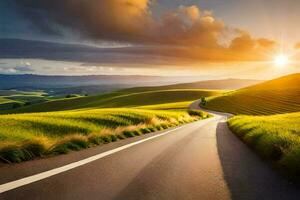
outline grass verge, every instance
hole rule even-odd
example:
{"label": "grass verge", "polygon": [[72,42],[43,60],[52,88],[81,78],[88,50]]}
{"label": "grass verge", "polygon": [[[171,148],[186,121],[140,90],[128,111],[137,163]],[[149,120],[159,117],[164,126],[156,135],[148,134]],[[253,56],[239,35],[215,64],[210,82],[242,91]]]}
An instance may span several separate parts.
{"label": "grass verge", "polygon": [[300,118],[300,112],[295,113],[267,116],[238,116],[231,118],[228,122],[229,128],[250,147],[256,151],[259,155],[273,164],[279,170],[293,179],[300,181]]}

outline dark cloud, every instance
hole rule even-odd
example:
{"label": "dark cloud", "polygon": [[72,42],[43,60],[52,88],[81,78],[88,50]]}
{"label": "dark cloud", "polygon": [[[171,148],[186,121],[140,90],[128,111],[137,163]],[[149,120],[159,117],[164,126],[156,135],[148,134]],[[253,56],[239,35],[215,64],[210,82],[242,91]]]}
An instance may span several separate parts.
{"label": "dark cloud", "polygon": [[128,0],[63,0],[65,1],[57,0],[23,0],[21,1],[15,0],[16,4],[19,5],[19,10],[37,26],[43,31],[47,33],[62,33],[60,27],[65,27],[71,29],[69,30],[77,31],[83,36],[91,37],[97,39],[125,41],[133,41],[138,40],[139,37],[145,37],[142,33],[144,29],[150,21],[150,15],[148,12],[148,0],[140,0],[136,1]]}
{"label": "dark cloud", "polygon": [[160,19],[154,19],[151,13],[149,6],[152,2],[149,0],[67,0],[62,1],[58,0],[23,0],[17,2],[22,12],[26,17],[30,18],[33,23],[42,30],[48,33],[59,32],[60,27],[66,27],[74,31],[79,31],[81,35],[96,39],[105,40],[119,41],[142,44],[161,44],[191,46],[218,46],[218,38],[226,28],[223,22],[217,19],[209,12],[200,10],[197,6],[179,6],[179,8],[165,12]]}
{"label": "dark cloud", "polygon": [[[164,12],[159,19],[152,16],[150,6],[153,1],[148,0],[60,0],[15,0],[20,12],[34,24],[43,31],[49,34],[63,34],[68,30],[73,33],[78,33],[83,37],[98,40],[103,40],[116,41],[141,45],[156,46],[146,51],[151,54],[165,55],[175,57],[184,57],[202,60],[217,60],[217,61],[245,59],[261,59],[255,51],[260,50],[271,50],[275,46],[273,41],[265,39],[255,39],[248,33],[235,29],[230,28],[210,12],[203,10],[196,6],[179,6],[178,8]],[[233,35],[238,35],[231,41],[227,42],[231,44],[227,47],[219,43],[220,39],[226,34]],[[247,56],[250,52],[254,53],[251,57]]]}

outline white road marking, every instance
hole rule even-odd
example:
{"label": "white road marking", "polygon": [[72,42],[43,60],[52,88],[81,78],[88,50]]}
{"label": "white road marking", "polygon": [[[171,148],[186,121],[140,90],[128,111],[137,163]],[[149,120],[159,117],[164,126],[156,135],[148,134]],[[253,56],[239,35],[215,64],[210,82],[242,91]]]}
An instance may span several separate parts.
{"label": "white road marking", "polygon": [[[171,130],[165,132],[145,139],[141,140],[122,146],[115,149],[104,152],[76,162],[71,163],[67,165],[60,167],[47,171],[34,175],[17,180],[13,181],[3,184],[0,185],[0,194],[29,184],[32,183],[45,179],[50,177],[70,170],[89,163],[113,154],[134,146],[145,142],[165,135],[169,133],[178,130],[190,124],[187,124]],[[211,120],[206,120],[206,122],[210,121]]]}

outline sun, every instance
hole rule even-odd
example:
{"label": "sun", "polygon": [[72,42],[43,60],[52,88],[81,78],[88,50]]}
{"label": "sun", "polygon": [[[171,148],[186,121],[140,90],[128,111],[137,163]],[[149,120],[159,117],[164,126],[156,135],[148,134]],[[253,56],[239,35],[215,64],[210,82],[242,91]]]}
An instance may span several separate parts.
{"label": "sun", "polygon": [[288,56],[287,56],[283,54],[276,56],[274,60],[275,65],[279,67],[282,67],[286,66],[289,62]]}

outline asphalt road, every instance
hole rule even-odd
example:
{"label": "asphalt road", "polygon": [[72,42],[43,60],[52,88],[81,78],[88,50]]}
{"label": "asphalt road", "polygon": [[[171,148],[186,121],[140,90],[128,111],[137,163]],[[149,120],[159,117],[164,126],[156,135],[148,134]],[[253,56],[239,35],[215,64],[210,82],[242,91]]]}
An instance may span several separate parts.
{"label": "asphalt road", "polygon": [[[123,200],[146,199],[195,200],[234,199],[238,200],[251,199],[255,200],[300,199],[300,189],[275,173],[246,146],[229,131],[225,122],[227,115],[219,115],[213,118],[189,124],[165,134],[155,133],[94,148],[61,156],[27,162],[11,166],[5,165],[0,166],[0,185],[16,180],[33,175],[102,153],[148,138],[145,142],[129,147],[107,156],[53,176],[10,190],[0,194],[0,199],[4,200],[23,199],[21,200],[48,199],[63,200],[73,199],[95,199],[99,200],[114,199]],[[197,108],[196,102],[192,107]],[[158,137],[149,139],[154,136]]]}

